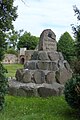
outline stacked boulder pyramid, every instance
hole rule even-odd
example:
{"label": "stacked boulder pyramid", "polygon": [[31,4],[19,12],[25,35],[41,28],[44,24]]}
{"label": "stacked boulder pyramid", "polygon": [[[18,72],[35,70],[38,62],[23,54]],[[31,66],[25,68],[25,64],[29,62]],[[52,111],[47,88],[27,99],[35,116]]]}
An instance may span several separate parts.
{"label": "stacked boulder pyramid", "polygon": [[33,52],[32,57],[31,55],[31,60],[27,61],[24,65],[24,68],[22,69],[18,69],[16,72],[16,80],[9,80],[9,93],[13,95],[26,96],[37,96],[46,97],[50,96],[61,95],[63,91],[64,87],[64,85],[68,79],[70,79],[72,76],[72,71],[69,64],[66,60],[65,61],[61,52],[57,52],[57,47],[56,36],[54,32],[50,29],[46,29],[41,33],[38,48],[38,50]]}

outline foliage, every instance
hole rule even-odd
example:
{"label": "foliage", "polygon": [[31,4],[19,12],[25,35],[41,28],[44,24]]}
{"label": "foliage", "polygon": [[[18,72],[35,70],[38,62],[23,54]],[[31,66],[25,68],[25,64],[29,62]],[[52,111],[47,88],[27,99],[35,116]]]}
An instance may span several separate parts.
{"label": "foliage", "polygon": [[6,70],[0,62],[0,109],[1,111],[4,105],[4,98],[7,88],[7,78],[5,76],[5,72],[8,72]]}
{"label": "foliage", "polygon": [[8,48],[6,52],[8,54],[13,54],[17,56],[18,56],[18,52],[14,49],[12,48]]}
{"label": "foliage", "polygon": [[80,111],[80,76],[78,75],[73,76],[70,80],[69,79],[65,85],[65,91],[64,89],[65,98],[67,102],[72,108],[79,109]]}
{"label": "foliage", "polygon": [[[0,0],[0,61],[3,59],[4,55],[4,54],[6,43],[5,44],[6,38],[6,31],[10,31],[8,30],[13,29],[12,21],[16,21],[15,20],[17,16],[16,12],[17,8],[13,6],[13,1],[15,0]],[[4,104],[4,97],[6,90],[6,83],[5,80],[6,82],[5,72],[6,72],[2,64],[0,62],[0,109],[2,109]]]}
{"label": "foliage", "polygon": [[76,110],[72,110],[66,103],[63,96],[51,97],[47,98],[35,97],[18,97],[10,96],[6,96],[6,104],[5,108],[0,114],[0,120],[78,120],[78,116],[75,111]]}
{"label": "foliage", "polygon": [[74,74],[79,74],[80,76],[80,60],[77,59],[74,63],[74,69],[73,67],[74,71]]}
{"label": "foliage", "polygon": [[74,54],[75,56],[75,51],[74,42],[72,38],[68,32],[66,32],[62,35],[61,36],[58,42],[58,51],[62,52],[63,55],[66,60],[70,63],[75,57]]}
{"label": "foliage", "polygon": [[24,32],[24,33],[19,39],[19,43],[18,41],[17,47],[18,49],[26,47],[24,48],[27,48],[27,50],[33,49],[31,50],[35,49],[36,45],[37,46],[39,39],[38,37],[34,36],[33,36],[29,33],[28,32]]}
{"label": "foliage", "polygon": [[[75,48],[76,52],[77,61],[75,63],[75,68],[74,66],[75,70],[75,73],[80,74],[80,25],[75,26],[73,25],[72,24],[73,33],[74,31],[74,36],[76,41],[74,42],[76,42],[75,46],[76,50]],[[77,14],[77,19],[80,20],[80,10],[75,6],[73,7],[75,14],[76,16]]]}
{"label": "foliage", "polygon": [[17,17],[16,10],[18,8],[14,7],[13,6],[13,0],[1,0],[0,3],[0,60],[4,59],[3,58],[5,47],[5,35],[6,37],[5,32],[11,30],[9,29],[13,29],[12,21],[15,21],[16,17]]}
{"label": "foliage", "polygon": [[7,49],[6,50],[10,48],[15,49],[13,50],[17,49],[17,43],[19,40],[19,38],[21,34],[23,31],[24,30],[15,31],[13,28],[13,30],[8,32],[7,34],[6,32],[6,39]]}

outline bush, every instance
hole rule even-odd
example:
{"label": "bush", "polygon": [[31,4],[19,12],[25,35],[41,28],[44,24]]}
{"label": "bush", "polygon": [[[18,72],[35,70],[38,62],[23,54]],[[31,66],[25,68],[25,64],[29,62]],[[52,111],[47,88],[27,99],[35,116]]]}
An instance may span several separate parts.
{"label": "bush", "polygon": [[13,54],[17,56],[18,55],[16,50],[12,48],[10,48],[5,52],[8,54]]}
{"label": "bush", "polygon": [[77,75],[73,76],[70,80],[69,79],[65,85],[65,91],[64,89],[65,99],[70,106],[75,109],[79,109],[80,111],[80,75]]}
{"label": "bush", "polygon": [[80,60],[76,60],[74,64],[74,73],[80,74]]}
{"label": "bush", "polygon": [[4,97],[5,96],[7,89],[7,77],[6,79],[5,74],[7,71],[6,70],[0,62],[0,109],[1,111],[4,105],[4,100],[5,102]]}

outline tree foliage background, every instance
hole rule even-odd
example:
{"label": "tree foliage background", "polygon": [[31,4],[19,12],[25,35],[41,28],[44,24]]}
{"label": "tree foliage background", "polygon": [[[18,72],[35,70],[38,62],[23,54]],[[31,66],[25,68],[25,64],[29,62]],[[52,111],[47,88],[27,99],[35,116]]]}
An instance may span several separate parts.
{"label": "tree foliage background", "polygon": [[79,23],[80,19],[80,10],[75,6],[73,7],[76,17],[77,15],[78,23],[77,25],[72,25],[72,27],[75,39],[75,43],[76,53],[77,61],[75,61],[74,70],[75,68],[75,73],[80,75],[80,27]]}
{"label": "tree foliage background", "polygon": [[[74,73],[71,79],[68,81],[67,82],[65,85],[65,91],[64,89],[65,99],[69,105],[73,108],[77,110],[77,114],[78,114],[80,118],[80,26],[78,23],[77,25],[73,25],[72,28],[74,33],[75,41],[75,46],[76,50],[75,48],[76,53],[75,51],[76,55],[75,53],[77,59],[74,64]],[[77,19],[80,20],[80,11],[75,5],[74,8],[75,15],[77,15]]]}
{"label": "tree foliage background", "polygon": [[26,50],[30,50],[31,48],[31,50],[35,49],[39,41],[39,38],[35,36],[31,35],[30,31],[29,33],[25,31],[23,35],[22,36],[21,35],[17,44],[17,48],[20,49],[20,48],[24,48],[24,47],[28,49]]}
{"label": "tree foliage background", "polygon": [[[12,21],[15,21],[16,17],[17,19],[17,14],[16,13],[17,7],[14,7],[13,4],[14,0],[0,0],[0,61],[2,60],[4,56],[4,53],[6,45],[6,32],[10,30],[11,29],[13,29],[13,26]],[[6,88],[7,82],[6,83],[7,80],[5,76],[6,69],[5,71],[5,69],[1,63],[1,61],[0,63],[0,110],[3,108],[4,104],[4,97],[6,92]]]}
{"label": "tree foliage background", "polygon": [[10,31],[8,30],[13,29],[13,26],[12,21],[15,21],[16,17],[17,19],[17,14],[16,13],[17,7],[13,7],[13,4],[14,0],[0,0],[0,60],[4,59],[3,58],[5,48],[6,42],[5,44],[6,31]]}
{"label": "tree foliage background", "polygon": [[71,36],[68,32],[64,32],[66,33],[62,34],[58,42],[58,50],[60,53],[61,51],[63,55],[66,60],[70,63],[71,63],[75,56],[75,43]]}

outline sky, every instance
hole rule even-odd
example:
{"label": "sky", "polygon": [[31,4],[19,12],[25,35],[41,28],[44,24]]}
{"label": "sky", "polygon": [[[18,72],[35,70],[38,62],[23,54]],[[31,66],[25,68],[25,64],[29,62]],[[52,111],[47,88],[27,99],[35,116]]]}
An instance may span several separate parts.
{"label": "sky", "polygon": [[25,31],[29,32],[33,35],[39,37],[41,33],[44,29],[50,29],[56,34],[56,38],[58,41],[60,37],[64,32],[68,31],[73,38],[73,33],[72,29],[71,24],[77,24],[78,20],[77,22],[77,17],[76,17],[73,9],[73,5],[76,5],[79,9],[80,7],[80,0],[22,0],[26,3],[25,4],[20,0],[15,0],[14,5],[14,6],[18,6],[18,10],[17,11],[18,17],[15,22],[13,22],[16,31],[23,29]]}

